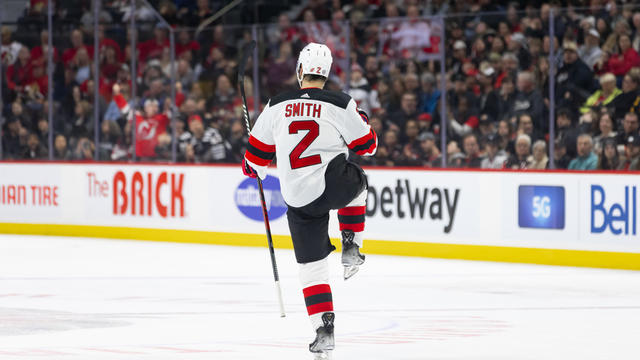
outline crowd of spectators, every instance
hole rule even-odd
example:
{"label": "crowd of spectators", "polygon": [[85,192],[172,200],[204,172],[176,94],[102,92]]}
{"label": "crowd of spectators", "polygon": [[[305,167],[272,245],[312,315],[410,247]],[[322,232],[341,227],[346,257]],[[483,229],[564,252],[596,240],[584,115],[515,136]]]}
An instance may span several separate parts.
{"label": "crowd of spectators", "polygon": [[[390,0],[306,0],[298,13],[283,12],[269,25],[261,25],[258,32],[260,49],[258,79],[246,78],[246,94],[253,94],[254,86],[259,86],[259,109],[276,93],[297,88],[295,65],[297,53],[308,41],[326,43],[335,58],[327,89],[347,91],[370,116],[370,123],[380,138],[376,156],[356,160],[366,165],[437,167],[442,166],[440,115],[447,119],[446,156],[448,167],[527,169],[563,168],[581,170],[640,170],[640,138],[638,118],[640,100],[640,7],[632,2],[593,0],[586,2],[526,2]],[[126,1],[106,1],[100,15],[98,59],[94,59],[92,14],[85,0],[74,21],[58,21],[51,50],[44,22],[33,21],[44,14],[44,1],[33,0],[15,25],[1,28],[3,117],[2,146],[4,159],[48,159],[49,131],[53,136],[53,159],[64,160],[125,160],[170,161],[174,145],[180,162],[240,162],[247,142],[236,78],[239,48],[253,37],[249,26],[215,25],[197,34],[194,28],[213,13],[210,1],[161,1],[154,5],[176,32],[175,60],[175,108],[171,99],[169,30],[142,6],[135,14],[140,26],[133,34],[125,24],[131,14]],[[48,121],[46,58],[53,50],[53,126]],[[446,107],[441,108],[440,64],[433,56],[445,51]],[[62,0],[55,12],[57,20],[69,14]],[[138,73],[132,79],[129,64],[134,53]],[[99,129],[94,129],[94,108],[98,107]],[[94,78],[98,78],[99,98],[94,98]],[[130,37],[137,36],[137,48],[131,52]],[[254,110],[254,97],[248,96],[248,108]],[[430,15],[446,15],[444,24],[437,19]],[[99,61],[99,75],[94,74],[94,61]],[[556,72],[551,85],[550,69]],[[550,144],[555,148],[549,159]],[[132,80],[137,89],[133,97]],[[100,133],[95,143],[94,130]]]}

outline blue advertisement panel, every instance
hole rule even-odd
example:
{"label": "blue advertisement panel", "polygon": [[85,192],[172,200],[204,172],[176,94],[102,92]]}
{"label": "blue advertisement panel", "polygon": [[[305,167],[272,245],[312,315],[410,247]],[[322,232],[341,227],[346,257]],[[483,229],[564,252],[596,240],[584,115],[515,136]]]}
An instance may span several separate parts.
{"label": "blue advertisement panel", "polygon": [[521,185],[518,189],[518,225],[522,228],[553,229],[564,229],[565,225],[565,189],[561,186],[545,186]]}

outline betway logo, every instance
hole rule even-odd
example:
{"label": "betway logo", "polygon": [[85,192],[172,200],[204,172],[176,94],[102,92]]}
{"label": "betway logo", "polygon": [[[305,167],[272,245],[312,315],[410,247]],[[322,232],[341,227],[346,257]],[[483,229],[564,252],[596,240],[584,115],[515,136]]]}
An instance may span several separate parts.
{"label": "betway logo", "polygon": [[[124,172],[119,171],[114,175],[113,182],[113,215],[122,215],[128,212],[132,215],[147,216],[151,216],[156,212],[162,217],[185,217],[184,207],[185,203],[183,194],[184,174],[179,172],[179,174],[163,172],[154,177],[152,173],[148,173],[144,175],[140,172],[136,171],[128,178]],[[164,202],[167,198],[161,194],[168,194],[168,201]]]}
{"label": "betway logo", "polygon": [[590,217],[591,233],[603,233],[608,230],[615,235],[636,235],[637,223],[637,190],[636,186],[624,186],[624,199],[615,199],[620,202],[615,202],[609,207],[605,206],[606,194],[605,189],[599,185],[591,185],[591,206]]}
{"label": "betway logo", "polygon": [[[246,206],[261,207],[261,201],[258,188],[256,187],[248,187],[244,189],[237,189],[235,198],[237,206]],[[264,192],[266,206],[269,211],[272,207],[285,207],[286,209],[286,204],[279,191],[271,190],[264,189],[263,194]]]}
{"label": "betway logo", "polygon": [[429,219],[432,221],[444,221],[444,225],[443,229],[444,233],[449,233],[452,229],[455,217],[460,191],[460,189],[455,189],[451,191],[447,188],[442,188],[412,187],[410,180],[406,179],[397,179],[395,188],[386,186],[379,190],[375,187],[370,185],[367,204],[367,216],[373,216],[379,211],[386,218],[396,217],[400,219]]}

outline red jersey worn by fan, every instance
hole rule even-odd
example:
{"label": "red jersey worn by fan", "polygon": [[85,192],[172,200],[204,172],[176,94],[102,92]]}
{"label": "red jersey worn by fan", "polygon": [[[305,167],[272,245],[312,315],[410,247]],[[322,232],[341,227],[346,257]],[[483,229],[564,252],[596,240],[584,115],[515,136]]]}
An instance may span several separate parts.
{"label": "red jersey worn by fan", "polygon": [[[167,115],[161,113],[157,113],[158,105],[157,100],[151,99],[145,101],[145,114],[135,113],[136,123],[136,142],[135,146],[136,150],[136,156],[141,157],[157,157],[155,150],[159,135],[165,133],[169,122]],[[129,116],[131,110],[128,103],[124,97],[118,93],[112,98],[120,110],[125,116]]]}

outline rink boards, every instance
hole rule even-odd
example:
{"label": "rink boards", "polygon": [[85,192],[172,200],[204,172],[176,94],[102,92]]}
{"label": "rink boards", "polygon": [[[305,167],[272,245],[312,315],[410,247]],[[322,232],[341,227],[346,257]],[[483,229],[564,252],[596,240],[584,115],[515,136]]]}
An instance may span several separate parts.
{"label": "rink boards", "polygon": [[[369,253],[628,269],[640,270],[640,236],[638,226],[638,175],[625,173],[516,172],[367,168],[369,184],[365,251]],[[264,224],[255,180],[244,177],[237,166],[193,166],[160,164],[64,163],[0,163],[0,233],[42,234],[221,244],[245,246],[265,246]],[[291,248],[286,217],[286,205],[280,193],[276,169],[263,183],[276,247]],[[332,216],[331,237],[339,237],[336,217]]]}

